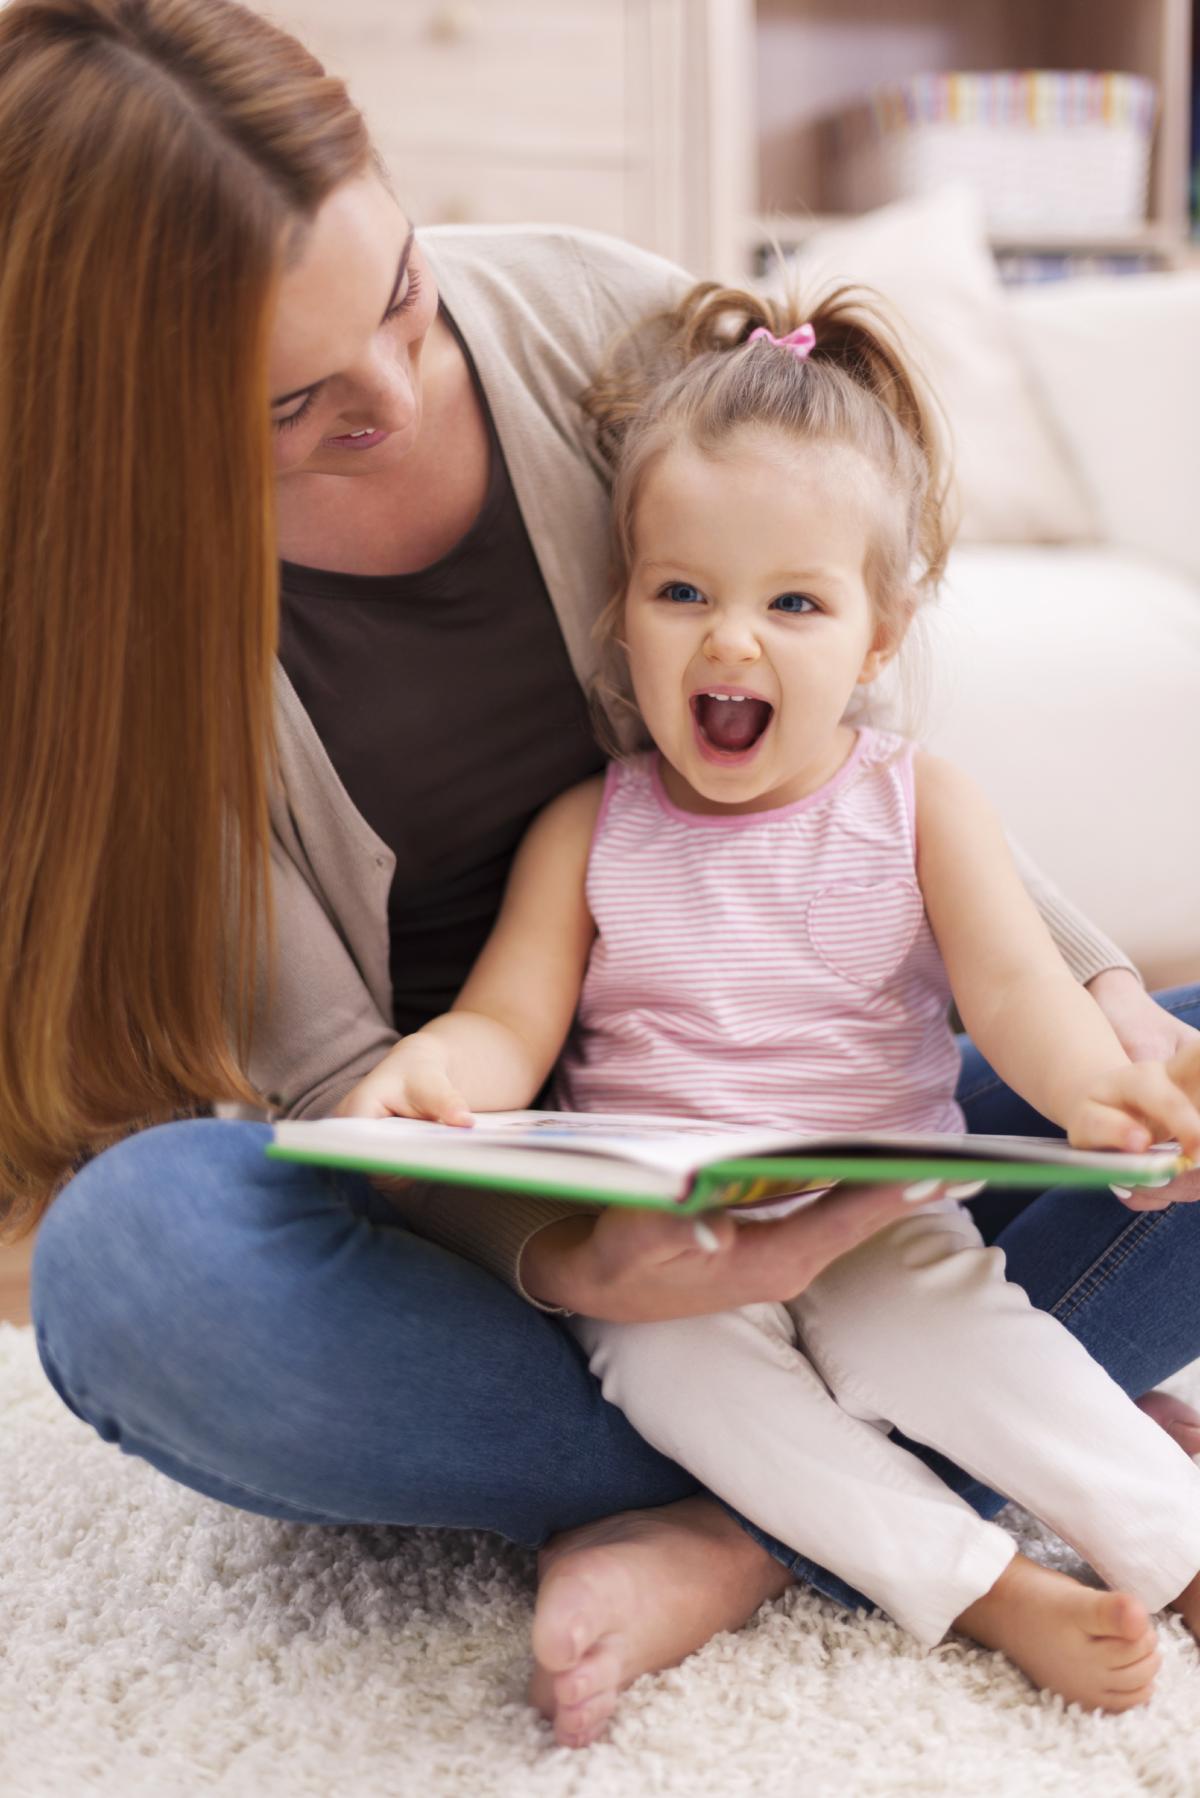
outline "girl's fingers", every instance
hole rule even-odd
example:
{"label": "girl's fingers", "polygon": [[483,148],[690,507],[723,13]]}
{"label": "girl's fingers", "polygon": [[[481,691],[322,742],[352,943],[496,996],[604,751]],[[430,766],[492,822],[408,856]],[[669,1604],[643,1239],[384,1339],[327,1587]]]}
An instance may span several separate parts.
{"label": "girl's fingers", "polygon": [[473,1116],[459,1092],[445,1076],[431,1074],[409,1079],[407,1096],[412,1112],[419,1117],[457,1127],[470,1127],[474,1122]]}
{"label": "girl's fingers", "polygon": [[1138,1153],[1148,1150],[1153,1139],[1150,1131],[1139,1117],[1129,1111],[1095,1100],[1089,1100],[1073,1121],[1070,1136],[1071,1146],[1082,1149],[1112,1149]]}
{"label": "girl's fingers", "polygon": [[1194,1156],[1200,1153],[1200,1113],[1182,1086],[1177,1084],[1169,1067],[1160,1063],[1142,1063],[1130,1070],[1129,1089],[1132,1109],[1136,1109],[1152,1131],[1152,1140],[1172,1139],[1179,1142],[1185,1153]]}

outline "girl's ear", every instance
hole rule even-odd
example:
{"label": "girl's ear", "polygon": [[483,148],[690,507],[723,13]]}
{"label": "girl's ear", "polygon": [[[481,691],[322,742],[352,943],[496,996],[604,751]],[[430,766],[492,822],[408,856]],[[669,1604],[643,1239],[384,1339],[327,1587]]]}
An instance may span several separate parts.
{"label": "girl's ear", "polygon": [[879,617],[874,637],[862,664],[856,684],[870,685],[899,651],[916,612],[917,602],[915,593],[909,591],[897,597],[886,616]]}

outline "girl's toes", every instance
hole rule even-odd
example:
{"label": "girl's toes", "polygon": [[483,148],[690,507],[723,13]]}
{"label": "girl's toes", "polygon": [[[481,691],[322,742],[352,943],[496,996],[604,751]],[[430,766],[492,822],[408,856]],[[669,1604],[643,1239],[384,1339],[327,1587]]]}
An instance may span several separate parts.
{"label": "girl's toes", "polygon": [[615,1692],[621,1683],[619,1659],[614,1650],[605,1643],[593,1648],[570,1670],[557,1676],[554,1681],[554,1696],[557,1709],[573,1709],[606,1691]]}
{"label": "girl's toes", "polygon": [[1102,1708],[1107,1712],[1116,1714],[1149,1705],[1153,1694],[1153,1683],[1139,1687],[1130,1692],[1112,1691],[1105,1696]]}
{"label": "girl's toes", "polygon": [[1123,1667],[1113,1669],[1106,1681],[1106,1691],[1132,1696],[1141,1690],[1149,1695],[1161,1669],[1162,1661],[1161,1653],[1156,1649],[1151,1654]]}
{"label": "girl's toes", "polygon": [[1123,1638],[1133,1645],[1140,1644],[1144,1639],[1151,1644],[1154,1638],[1149,1616],[1144,1605],[1130,1594],[1117,1592],[1099,1595],[1100,1601],[1097,1605],[1092,1626],[1092,1634]]}
{"label": "girl's toes", "polygon": [[558,1710],[555,1719],[555,1738],[562,1745],[575,1748],[587,1746],[600,1734],[615,1709],[617,1694],[614,1689],[593,1696],[581,1704]]}

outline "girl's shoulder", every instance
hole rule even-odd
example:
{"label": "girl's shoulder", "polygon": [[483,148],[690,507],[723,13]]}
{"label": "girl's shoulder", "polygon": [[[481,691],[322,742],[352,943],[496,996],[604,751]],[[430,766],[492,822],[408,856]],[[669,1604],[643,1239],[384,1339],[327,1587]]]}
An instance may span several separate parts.
{"label": "girl's shoulder", "polygon": [[607,775],[603,773],[590,777],[561,793],[546,805],[536,819],[532,829],[540,829],[543,833],[562,836],[575,836],[584,832],[590,838],[605,799],[607,788]]}

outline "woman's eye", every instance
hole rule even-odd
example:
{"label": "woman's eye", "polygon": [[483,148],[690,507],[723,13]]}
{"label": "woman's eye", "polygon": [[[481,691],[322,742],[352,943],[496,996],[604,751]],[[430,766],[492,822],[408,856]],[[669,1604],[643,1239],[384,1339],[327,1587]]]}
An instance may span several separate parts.
{"label": "woman's eye", "polygon": [[296,427],[308,414],[314,405],[317,389],[312,389],[294,412],[283,417],[277,417],[272,420],[272,426],[277,431],[283,431]]}
{"label": "woman's eye", "polygon": [[788,614],[798,615],[818,609],[812,599],[805,595],[796,593],[788,593],[777,596],[772,602],[772,607]]}
{"label": "woman's eye", "polygon": [[661,590],[661,596],[669,600],[682,604],[693,604],[702,602],[703,596],[698,588],[688,583],[680,582],[672,582],[665,585]]}
{"label": "woman's eye", "polygon": [[391,307],[385,316],[385,322],[390,322],[408,310],[414,303],[420,291],[420,271],[410,265],[405,282],[404,294]]}

